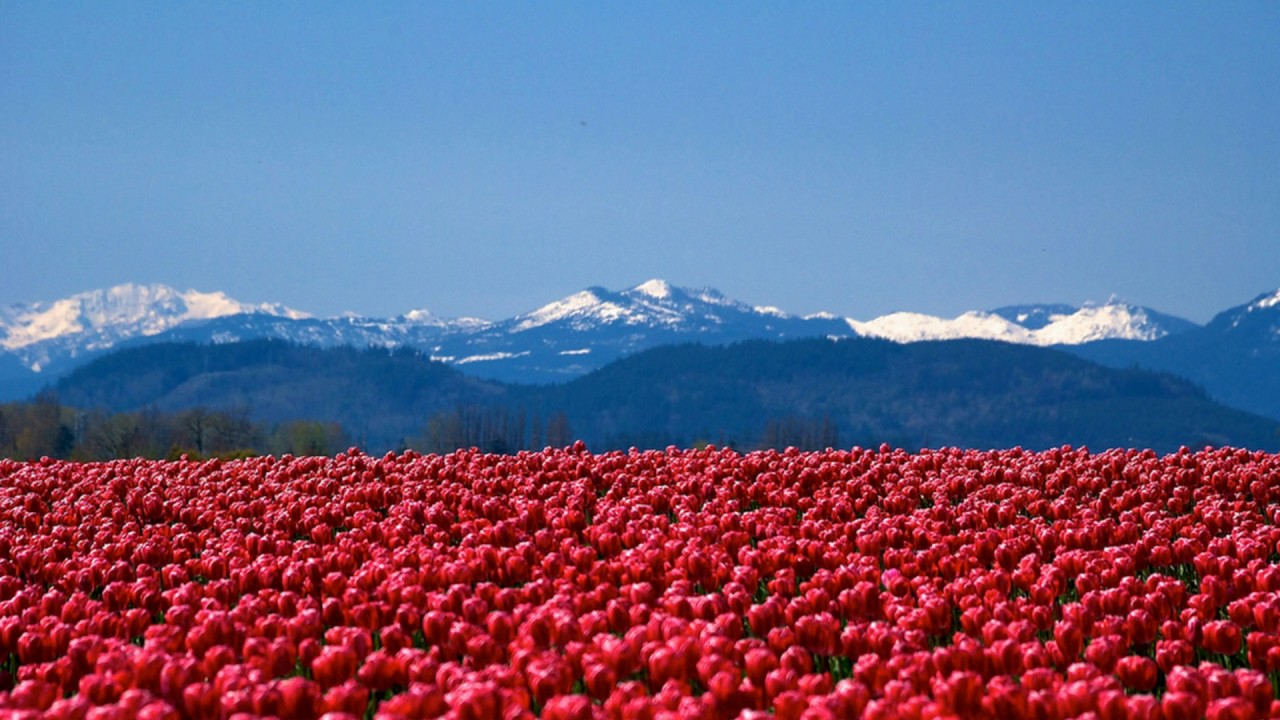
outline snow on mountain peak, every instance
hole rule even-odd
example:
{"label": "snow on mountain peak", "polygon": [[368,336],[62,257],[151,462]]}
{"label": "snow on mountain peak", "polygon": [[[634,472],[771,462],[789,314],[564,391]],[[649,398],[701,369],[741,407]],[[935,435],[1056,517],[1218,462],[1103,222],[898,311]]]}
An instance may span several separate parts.
{"label": "snow on mountain peak", "polygon": [[969,312],[952,319],[907,312],[892,313],[867,322],[848,320],[850,326],[856,333],[903,342],[966,338],[985,339],[1040,346],[1081,344],[1104,339],[1154,340],[1168,334],[1168,330],[1152,319],[1145,309],[1116,301],[1113,297],[1105,304],[1075,308],[1057,305],[1011,307],[989,312]]}
{"label": "snow on mountain peak", "polygon": [[412,323],[427,324],[434,323],[437,319],[429,310],[423,309],[414,309],[403,314],[401,317],[405,320]]}
{"label": "snow on mountain peak", "polygon": [[63,299],[46,306],[38,303],[30,306],[15,306],[8,315],[12,317],[11,321],[6,323],[5,333],[0,345],[10,351],[45,339],[78,333],[84,329],[80,321],[79,305],[72,299]]}
{"label": "snow on mountain peak", "polygon": [[1103,305],[1086,305],[1070,315],[1056,316],[1044,327],[1036,332],[1038,344],[1048,345],[1059,344],[1073,345],[1104,339],[1154,340],[1168,333],[1155,324],[1144,309],[1119,302],[1109,302]]}
{"label": "snow on mountain peak", "polygon": [[694,297],[696,300],[709,304],[723,306],[732,306],[738,303],[731,300],[718,291],[712,288],[701,288]]}
{"label": "snow on mountain peak", "polygon": [[518,332],[558,322],[568,322],[575,330],[584,330],[594,325],[620,323],[637,326],[644,325],[678,328],[683,325],[696,326],[709,322],[718,326],[725,321],[721,316],[724,311],[761,315],[777,318],[790,318],[784,311],[769,306],[753,307],[729,299],[712,288],[691,289],[675,287],[662,280],[652,279],[629,289],[616,292],[597,287],[590,288],[513,319],[512,330]]}
{"label": "snow on mountain peak", "polygon": [[244,306],[228,297],[223,292],[203,293],[191,290],[181,296],[186,308],[186,317],[190,319],[210,319],[243,312]]}
{"label": "snow on mountain peak", "polygon": [[881,316],[865,323],[849,319],[848,324],[857,334],[886,339],[902,343],[933,340],[972,338],[1031,344],[1035,333],[997,315],[981,312],[967,312],[953,319],[947,319],[920,313],[898,312]]}
{"label": "snow on mountain peak", "polygon": [[[311,317],[280,305],[240,303],[221,292],[178,291],[165,285],[122,285],[43,303],[17,304],[0,308],[0,347],[37,372],[70,365],[69,361],[141,337],[213,338],[216,343],[265,335],[305,343],[419,347],[448,362],[490,365],[550,349],[568,357],[589,351],[593,360],[681,336],[701,338],[800,337],[819,332],[824,336],[856,334],[903,342],[971,338],[1044,346],[1079,344],[1102,339],[1153,340],[1192,326],[1190,322],[1111,299],[1100,305],[1025,305],[965,313],[951,319],[902,311],[863,322],[822,312],[798,318],[770,305],[750,305],[727,297],[715,289],[676,287],[660,279],[651,279],[620,292],[593,286],[524,314],[497,322],[468,318],[440,318],[421,308],[384,320],[353,315],[295,323],[286,322]],[[1257,297],[1247,310],[1280,307],[1280,292]],[[519,334],[543,327],[534,337]],[[1237,307],[1234,319],[1248,315]]]}
{"label": "snow on mountain peak", "polygon": [[1249,311],[1268,308],[1280,305],[1280,290],[1268,296],[1263,296],[1251,303],[1248,307]]}
{"label": "snow on mountain peak", "polygon": [[15,350],[46,341],[86,334],[97,337],[88,343],[89,348],[104,347],[129,337],[154,335],[187,321],[212,319],[237,314],[257,312],[299,319],[307,315],[282,306],[267,304],[256,306],[234,301],[221,292],[205,293],[192,290],[180,292],[166,285],[140,285],[131,283],[82,293],[48,303],[41,302],[11,306],[0,313],[0,348]]}
{"label": "snow on mountain peak", "polygon": [[597,288],[590,288],[543,306],[529,313],[517,316],[514,330],[518,332],[535,328],[574,316],[593,315],[605,320],[615,319],[624,313],[622,308],[615,303],[606,302],[599,297]]}
{"label": "snow on mountain peak", "polygon": [[789,315],[777,307],[771,306],[756,306],[752,308],[758,314],[781,318],[787,318]]}
{"label": "snow on mountain peak", "polygon": [[1039,330],[1050,323],[1076,312],[1080,308],[1073,306],[1058,304],[1034,304],[1032,305],[1019,305],[1002,307],[990,311],[991,314],[997,315],[1030,330]]}
{"label": "snow on mountain peak", "polygon": [[471,330],[482,328],[491,325],[489,321],[473,317],[451,318],[445,318],[438,316],[426,309],[413,309],[401,315],[396,319],[408,324],[427,327],[448,328]]}
{"label": "snow on mountain peak", "polygon": [[634,292],[643,294],[656,299],[666,299],[671,297],[672,293],[672,288],[666,281],[659,279],[651,279],[631,289]]}
{"label": "snow on mountain peak", "polygon": [[1275,321],[1274,316],[1280,308],[1280,290],[1259,295],[1246,304],[1229,309],[1221,313],[1212,320],[1211,325],[1221,325],[1225,324],[1227,328],[1234,329],[1244,326],[1253,326],[1261,323],[1266,326],[1266,332],[1274,338],[1280,339],[1280,322]]}

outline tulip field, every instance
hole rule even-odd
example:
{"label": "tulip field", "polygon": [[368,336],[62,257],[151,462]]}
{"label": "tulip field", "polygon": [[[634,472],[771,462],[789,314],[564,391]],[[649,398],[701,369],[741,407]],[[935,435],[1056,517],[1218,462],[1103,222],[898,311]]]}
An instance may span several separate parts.
{"label": "tulip field", "polygon": [[1156,718],[1187,720],[1280,716],[1280,455],[1233,449],[1095,452],[1067,447],[1042,452],[868,449],[739,453],[722,449],[590,453],[581,444],[539,452],[364,455],[354,449],[338,456],[93,463],[0,461],[0,718],[395,718],[634,720],[689,718]]}

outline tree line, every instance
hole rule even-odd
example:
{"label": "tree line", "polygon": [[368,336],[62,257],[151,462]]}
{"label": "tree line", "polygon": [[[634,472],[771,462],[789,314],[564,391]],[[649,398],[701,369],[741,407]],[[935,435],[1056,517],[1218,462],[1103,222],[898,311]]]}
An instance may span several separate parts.
{"label": "tree line", "polygon": [[[255,420],[249,407],[226,409],[192,408],[170,413],[151,408],[130,412],[85,411],[60,403],[54,393],[45,391],[31,401],[0,404],[0,457],[23,460],[45,457],[83,461],[100,461],[126,457],[167,458],[230,458],[264,454],[329,455],[359,443],[339,422],[301,419],[271,424]],[[476,447],[485,451],[501,453],[571,444],[574,439],[567,417],[561,411],[544,415],[495,407],[462,406],[427,418],[420,433],[386,449],[442,453],[465,447]]]}
{"label": "tree line", "polygon": [[[102,461],[126,457],[203,459],[212,457],[231,458],[263,454],[332,455],[361,442],[338,422],[302,419],[270,424],[254,419],[250,407],[223,409],[195,408],[166,413],[153,407],[131,412],[88,411],[61,404],[54,393],[45,391],[28,402],[0,403],[0,457],[27,461],[44,457],[82,461]],[[459,448],[476,447],[485,452],[504,453],[567,446],[577,439],[566,413],[557,410],[547,413],[495,405],[460,405],[450,411],[435,413],[426,419],[420,432],[390,448],[366,448],[372,451],[412,449],[423,453],[447,453]],[[791,417],[766,419],[761,447],[794,446],[808,450],[839,446],[839,433],[829,417],[818,420]],[[735,447],[737,441],[723,437],[691,439],[693,446],[713,441],[722,446]],[[673,438],[654,436],[645,445],[681,444]]]}
{"label": "tree line", "polygon": [[54,394],[45,391],[29,402],[15,402],[0,405],[0,457],[25,460],[47,457],[85,461],[95,461],[129,457],[176,458],[240,457],[267,453],[332,454],[346,448],[347,436],[340,423],[298,420],[269,425],[253,420],[249,408],[219,409],[196,408],[164,413],[152,407],[133,412],[86,411],[61,404]]}

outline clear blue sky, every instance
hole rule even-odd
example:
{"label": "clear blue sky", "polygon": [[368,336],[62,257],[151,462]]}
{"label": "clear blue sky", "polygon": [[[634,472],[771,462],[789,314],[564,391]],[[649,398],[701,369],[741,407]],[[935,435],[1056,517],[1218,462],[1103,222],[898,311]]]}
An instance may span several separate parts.
{"label": "clear blue sky", "polygon": [[256,3],[0,2],[0,303],[51,298],[128,281],[225,291],[244,301],[280,301],[317,314],[389,315],[420,307],[444,315],[509,316],[593,284],[620,289],[655,276],[799,313],[827,310],[864,319],[898,309],[949,315],[1016,302],[1126,299],[1199,321],[1280,284],[1280,3],[1269,2],[871,3]]}

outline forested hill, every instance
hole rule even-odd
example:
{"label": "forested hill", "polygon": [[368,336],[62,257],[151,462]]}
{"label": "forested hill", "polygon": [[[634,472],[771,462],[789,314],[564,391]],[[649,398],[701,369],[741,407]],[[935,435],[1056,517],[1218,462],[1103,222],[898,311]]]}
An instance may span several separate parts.
{"label": "forested hill", "polygon": [[185,343],[135,347],[107,355],[75,370],[53,388],[60,403],[74,407],[122,412],[150,409],[171,413],[191,408],[233,409],[261,422],[276,423],[300,419],[341,423],[351,441],[375,447],[392,446],[421,429],[427,417],[453,408],[487,402],[505,395],[505,387],[466,376],[443,364],[430,361],[416,351],[339,348],[322,349],[271,340],[211,345]]}
{"label": "forested hill", "polygon": [[100,358],[67,376],[53,389],[63,406],[124,412],[235,408],[266,424],[302,419],[341,423],[350,439],[376,451],[407,445],[431,451],[467,444],[507,451],[581,437],[594,449],[715,443],[748,449],[765,445],[809,447],[892,444],[904,447],[945,446],[1042,448],[1064,444],[1155,448],[1230,444],[1265,449],[1280,447],[1276,422],[1216,404],[1193,384],[1166,374],[1106,368],[1056,350],[972,340],[902,344],[870,339],[784,341],[754,341],[727,346],[673,345],[638,353],[561,386],[508,386],[472,378],[413,351],[318,349],[270,340],[217,345],[174,344],[139,347]]}
{"label": "forested hill", "polygon": [[891,443],[901,446],[1048,447],[1063,444],[1157,448],[1231,444],[1270,448],[1280,444],[1275,421],[1228,408],[1208,399],[1201,389],[1175,376],[1134,369],[1109,369],[1056,350],[975,340],[898,344],[881,340],[854,339],[838,341],[749,342],[727,347],[677,346],[657,349],[624,359],[562,387],[537,392],[549,405],[564,408],[576,429],[611,446],[695,441],[818,445],[833,432],[840,445]]}

